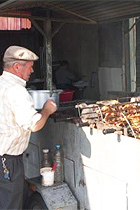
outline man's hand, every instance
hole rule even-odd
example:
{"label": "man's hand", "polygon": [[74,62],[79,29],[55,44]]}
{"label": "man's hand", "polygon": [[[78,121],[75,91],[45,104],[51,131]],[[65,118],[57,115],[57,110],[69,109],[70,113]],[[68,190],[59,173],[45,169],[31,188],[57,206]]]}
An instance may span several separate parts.
{"label": "man's hand", "polygon": [[57,107],[56,103],[52,100],[47,100],[44,105],[43,108],[43,110],[49,114],[50,115],[54,113],[57,109]]}

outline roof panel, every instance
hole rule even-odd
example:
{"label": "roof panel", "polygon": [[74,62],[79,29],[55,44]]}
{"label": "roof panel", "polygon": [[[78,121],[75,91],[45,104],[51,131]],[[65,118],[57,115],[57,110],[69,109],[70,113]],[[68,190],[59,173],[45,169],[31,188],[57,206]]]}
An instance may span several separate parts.
{"label": "roof panel", "polygon": [[52,11],[52,19],[60,18],[64,18],[66,23],[66,17],[67,19],[68,20],[78,20],[82,21],[83,20],[87,22],[93,23],[97,22],[98,23],[114,21],[116,21],[129,18],[136,16],[140,16],[140,2],[138,1],[99,1],[79,0],[75,1],[73,0],[71,1],[67,0],[63,1],[57,0],[23,0],[5,0],[1,1],[0,2],[0,14],[7,14],[7,12],[9,12],[13,10],[18,10],[16,11],[23,10],[30,10],[31,12],[35,11],[40,14],[42,10],[48,10],[48,9]]}

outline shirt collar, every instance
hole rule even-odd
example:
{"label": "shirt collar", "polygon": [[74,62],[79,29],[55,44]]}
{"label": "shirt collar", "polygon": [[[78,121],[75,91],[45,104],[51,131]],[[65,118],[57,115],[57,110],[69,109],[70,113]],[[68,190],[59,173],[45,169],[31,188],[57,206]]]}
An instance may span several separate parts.
{"label": "shirt collar", "polygon": [[26,85],[26,81],[15,75],[9,72],[5,71],[3,71],[3,75],[4,77],[8,77],[12,79],[12,80],[16,80],[14,81],[25,87]]}

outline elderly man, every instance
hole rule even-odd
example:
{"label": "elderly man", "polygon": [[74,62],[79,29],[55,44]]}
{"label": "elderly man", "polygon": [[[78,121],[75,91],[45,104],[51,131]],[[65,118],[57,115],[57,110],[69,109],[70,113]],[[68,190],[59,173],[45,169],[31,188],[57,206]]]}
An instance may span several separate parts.
{"label": "elderly man", "polygon": [[57,110],[57,106],[52,100],[48,100],[44,105],[42,109],[39,113],[35,110],[32,99],[25,87],[26,83],[29,79],[32,72],[34,72],[33,67],[34,61],[38,60],[38,56],[31,51],[25,48],[18,46],[11,46],[5,51],[3,59],[4,65],[3,73],[0,77],[0,209],[22,209],[22,202],[24,182],[24,168],[22,159],[22,155],[28,146],[30,136],[31,132],[35,132],[43,128],[49,116]]}

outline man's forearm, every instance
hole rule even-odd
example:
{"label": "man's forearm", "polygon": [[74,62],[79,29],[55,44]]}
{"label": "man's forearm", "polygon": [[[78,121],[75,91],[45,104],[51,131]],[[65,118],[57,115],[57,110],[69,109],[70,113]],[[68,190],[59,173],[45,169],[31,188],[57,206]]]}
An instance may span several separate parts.
{"label": "man's forearm", "polygon": [[40,120],[36,122],[36,123],[32,129],[31,131],[34,132],[36,132],[42,129],[44,126],[50,114],[46,113],[43,109],[40,113],[42,116]]}
{"label": "man's forearm", "polygon": [[51,100],[47,100],[44,105],[40,113],[42,116],[40,120],[38,121],[37,122],[33,128],[32,127],[31,131],[34,132],[41,130],[45,124],[49,116],[54,113],[57,109],[57,106],[55,102]]}

